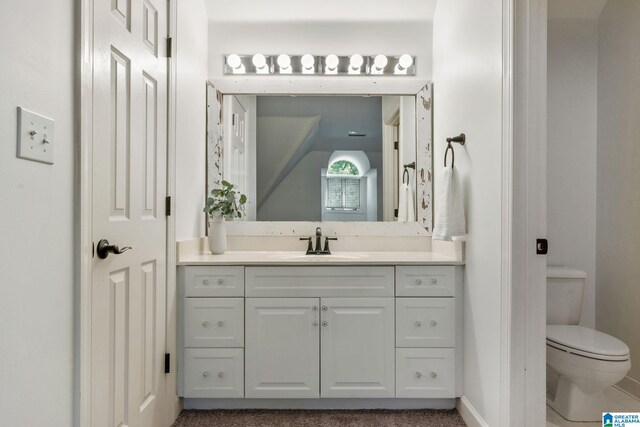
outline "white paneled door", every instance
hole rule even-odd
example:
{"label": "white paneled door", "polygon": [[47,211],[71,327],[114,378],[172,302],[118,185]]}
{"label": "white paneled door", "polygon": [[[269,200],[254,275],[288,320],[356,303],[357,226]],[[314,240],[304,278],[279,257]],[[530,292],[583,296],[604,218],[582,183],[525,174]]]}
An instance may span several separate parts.
{"label": "white paneled door", "polygon": [[243,193],[247,193],[247,184],[246,180],[248,171],[247,170],[247,108],[243,106],[238,97],[232,95],[230,103],[229,122],[227,128],[227,133],[228,137],[225,141],[225,155],[227,159],[227,164],[225,168],[226,176],[225,178],[233,184]]}
{"label": "white paneled door", "polygon": [[[112,0],[93,2],[93,51],[94,55],[93,96],[93,174],[92,231],[96,252],[93,260],[91,291],[91,386],[90,395],[91,427],[114,427],[119,426],[152,427],[165,425],[164,380],[166,273],[166,220],[164,206],[166,191],[167,115],[167,71],[166,42],[168,18],[168,0]],[[105,246],[103,239],[120,248],[132,247],[119,255],[116,248]],[[98,256],[100,251],[108,255],[103,260]]]}

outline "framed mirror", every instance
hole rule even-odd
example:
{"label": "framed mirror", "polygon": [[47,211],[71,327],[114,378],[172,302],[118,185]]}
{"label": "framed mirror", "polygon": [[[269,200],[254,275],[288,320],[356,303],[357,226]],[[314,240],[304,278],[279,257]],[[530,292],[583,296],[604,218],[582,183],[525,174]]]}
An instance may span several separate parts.
{"label": "framed mirror", "polygon": [[432,106],[431,85],[427,84],[415,95],[310,95],[246,94],[220,93],[212,82],[207,84],[207,194],[226,180],[234,184],[238,190],[247,195],[246,221],[263,221],[418,222],[430,233],[433,221],[432,204]]}

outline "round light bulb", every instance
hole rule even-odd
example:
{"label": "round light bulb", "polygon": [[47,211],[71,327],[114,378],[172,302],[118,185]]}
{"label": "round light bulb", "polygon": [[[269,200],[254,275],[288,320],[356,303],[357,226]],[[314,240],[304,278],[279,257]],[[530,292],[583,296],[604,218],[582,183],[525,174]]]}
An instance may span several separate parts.
{"label": "round light bulb", "polygon": [[238,69],[242,64],[242,62],[240,56],[236,54],[232,54],[228,56],[226,61],[228,66],[233,69]]}
{"label": "round light bulb", "polygon": [[309,70],[311,70],[314,66],[315,60],[313,56],[309,54],[304,54],[301,59],[301,63],[304,69]]}
{"label": "round light bulb", "polygon": [[331,54],[326,57],[326,65],[328,69],[332,71],[336,69],[339,63],[339,59],[335,54]]}
{"label": "round light bulb", "polygon": [[380,54],[375,57],[374,61],[374,65],[378,70],[382,70],[386,67],[388,63],[388,58],[384,55]]}
{"label": "round light bulb", "polygon": [[402,54],[399,59],[398,64],[401,69],[407,69],[413,65],[413,59],[411,55],[407,54]]}
{"label": "round light bulb", "polygon": [[255,54],[252,58],[252,62],[255,67],[259,69],[265,68],[266,64],[266,57],[262,54]]}
{"label": "round light bulb", "polygon": [[364,62],[363,56],[359,54],[355,54],[350,57],[350,66],[355,70],[357,70],[361,68]]}
{"label": "round light bulb", "polygon": [[289,68],[291,64],[291,60],[289,56],[290,55],[282,54],[277,57],[277,62],[278,66],[282,69],[287,69]]}

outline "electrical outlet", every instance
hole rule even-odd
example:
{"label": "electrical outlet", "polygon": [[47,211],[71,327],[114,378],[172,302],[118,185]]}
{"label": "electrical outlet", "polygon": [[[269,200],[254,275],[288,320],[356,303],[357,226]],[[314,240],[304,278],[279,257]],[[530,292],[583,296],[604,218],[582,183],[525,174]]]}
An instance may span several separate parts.
{"label": "electrical outlet", "polygon": [[18,107],[18,128],[17,157],[49,164],[54,164],[54,130],[55,124],[54,120],[32,112],[21,107]]}

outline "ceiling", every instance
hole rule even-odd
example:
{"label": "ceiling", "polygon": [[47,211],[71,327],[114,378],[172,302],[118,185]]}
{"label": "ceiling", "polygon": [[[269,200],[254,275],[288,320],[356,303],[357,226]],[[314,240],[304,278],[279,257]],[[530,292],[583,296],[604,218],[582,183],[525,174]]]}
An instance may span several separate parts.
{"label": "ceiling", "polygon": [[549,0],[548,5],[548,19],[597,19],[602,11],[608,0]]}
{"label": "ceiling", "polygon": [[[332,151],[337,149],[348,150],[362,150],[370,152],[380,152],[382,137],[382,116],[381,97],[341,96],[302,96],[298,97],[276,96],[257,96],[257,112],[258,120],[262,117],[321,117],[317,133],[314,137],[309,150],[326,151]],[[357,131],[366,135],[359,137],[347,137],[348,131]]]}
{"label": "ceiling", "polygon": [[322,22],[343,22],[347,21],[362,22],[426,21],[432,21],[437,0],[325,0],[321,1],[315,0],[205,0],[210,21],[215,22],[287,22],[291,21]]}

